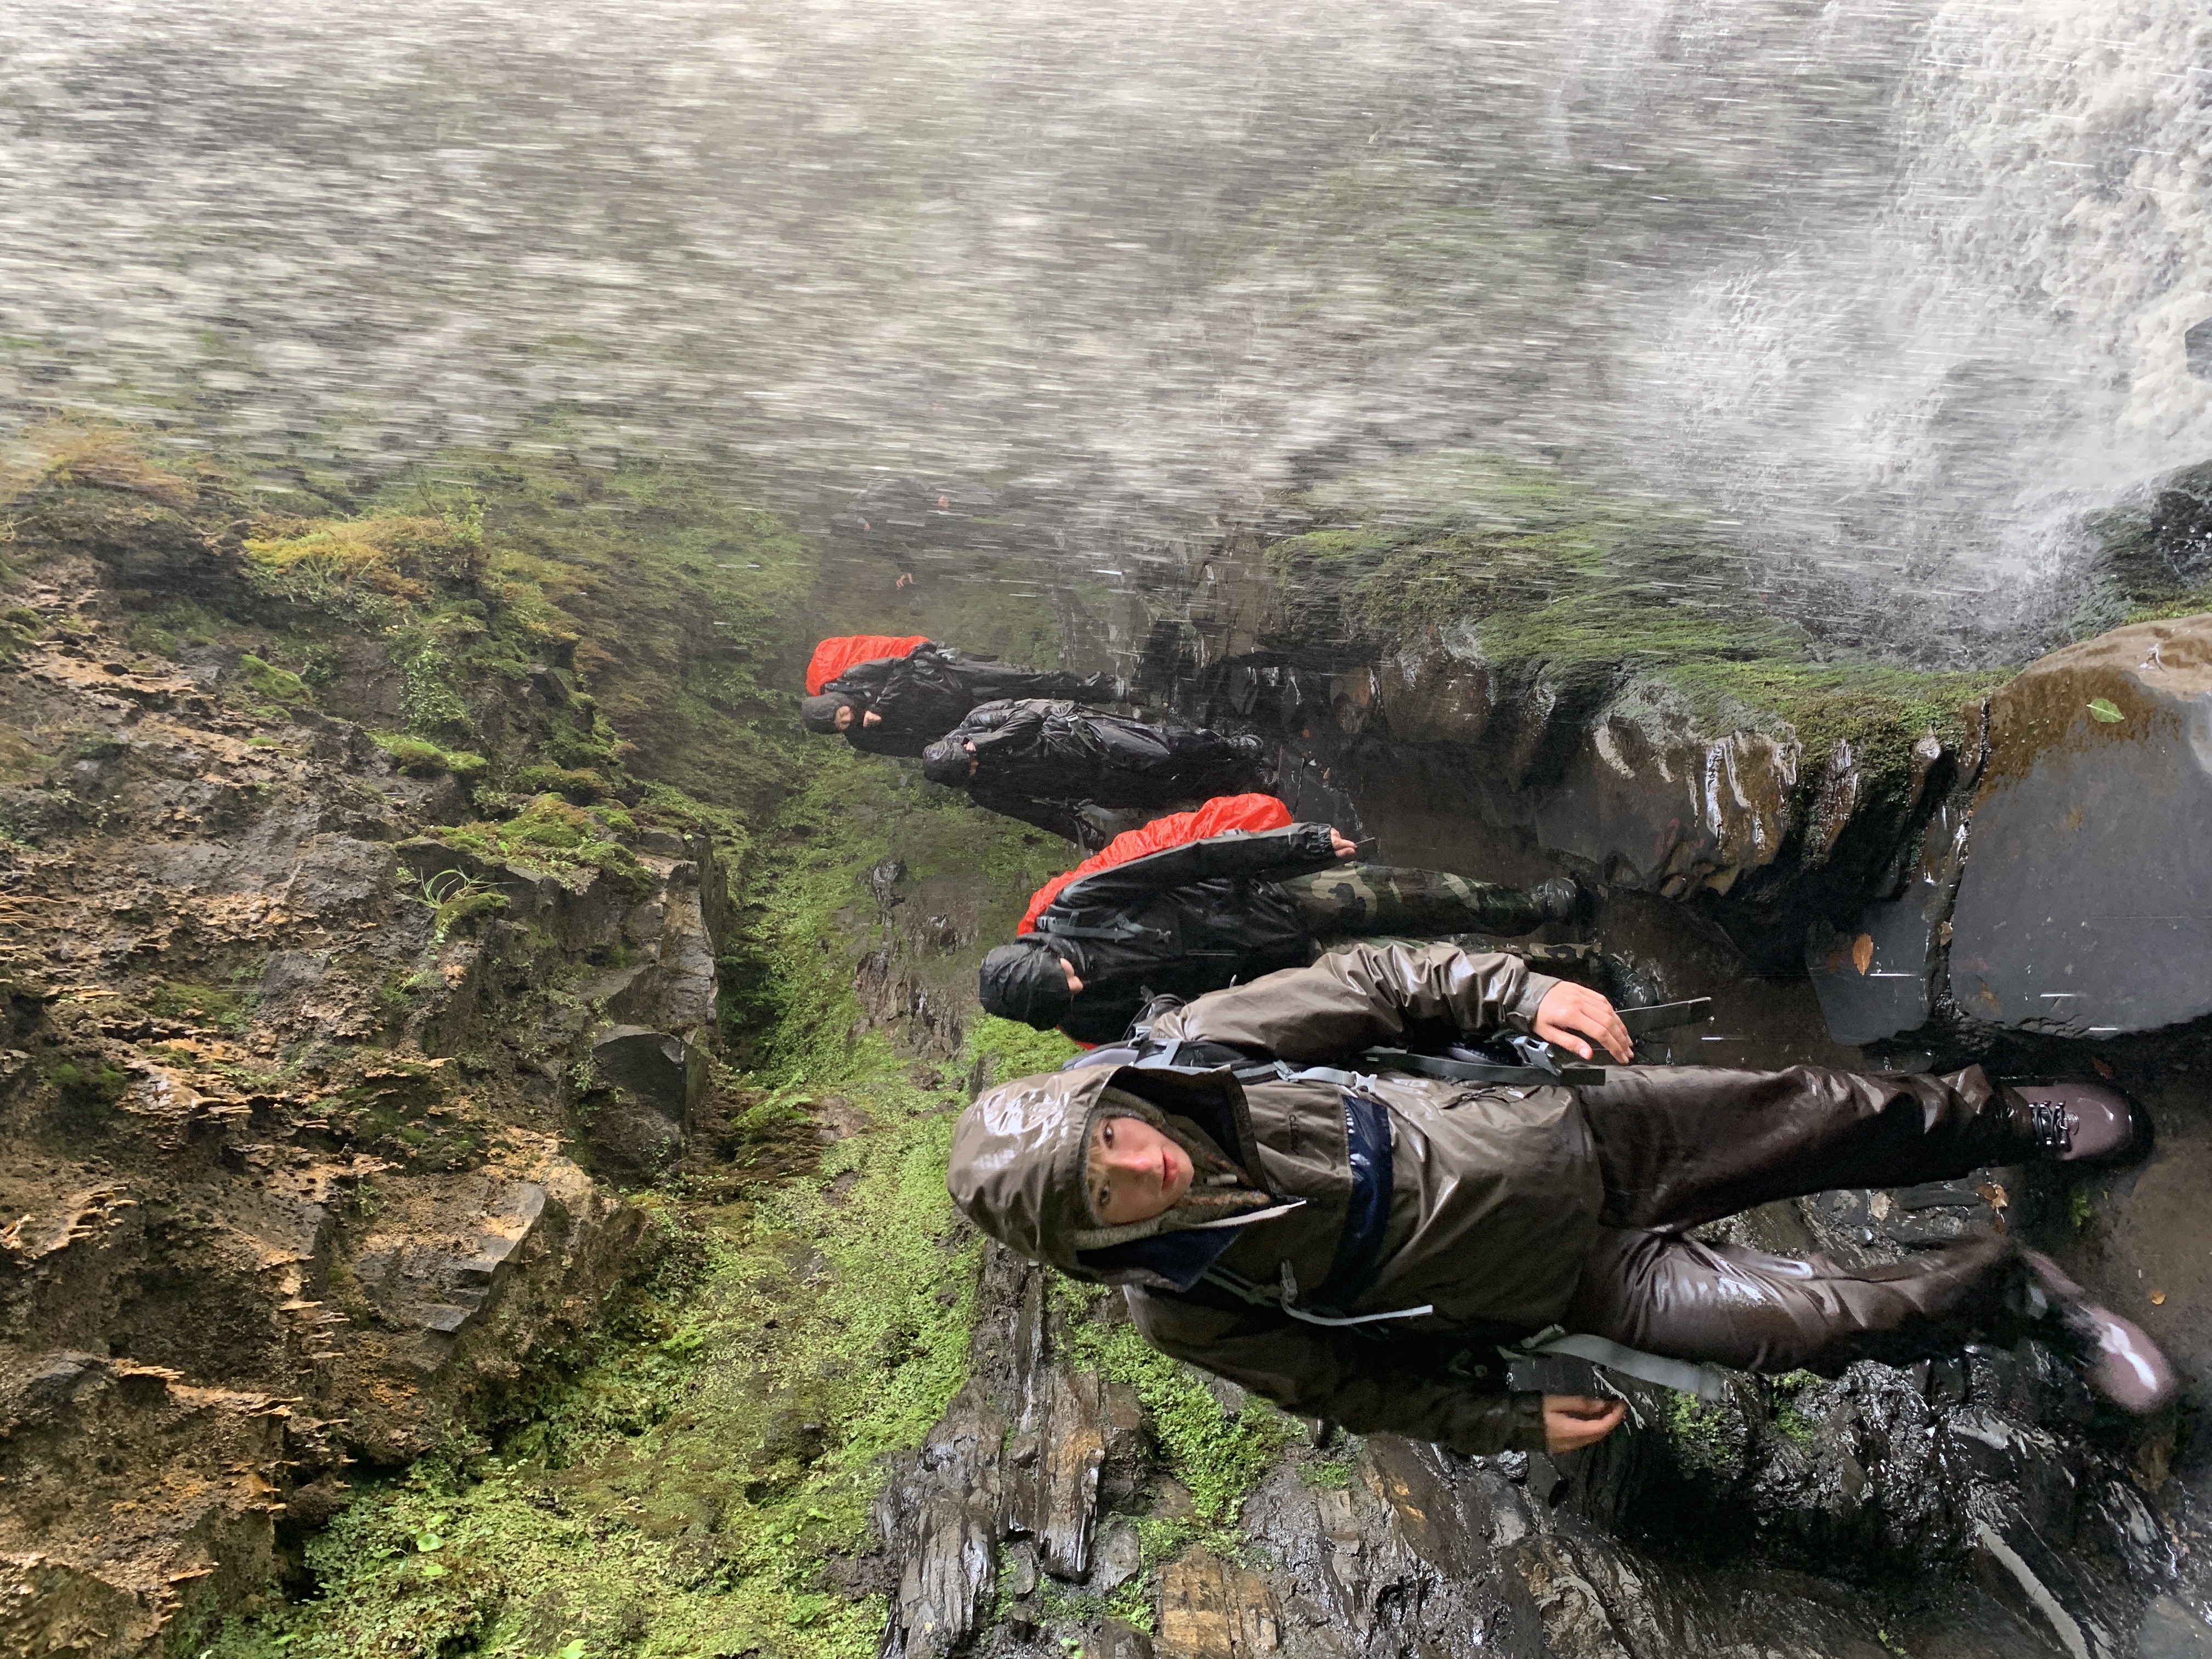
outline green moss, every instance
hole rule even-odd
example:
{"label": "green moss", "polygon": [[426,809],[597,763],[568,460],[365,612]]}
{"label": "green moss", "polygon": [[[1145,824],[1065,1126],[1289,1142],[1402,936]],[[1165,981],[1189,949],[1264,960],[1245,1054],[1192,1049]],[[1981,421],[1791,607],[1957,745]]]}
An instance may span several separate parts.
{"label": "green moss", "polygon": [[607,818],[619,808],[603,809],[595,814],[549,794],[536,796],[515,817],[502,823],[479,822],[434,829],[431,833],[449,846],[489,861],[573,879],[586,869],[596,869],[636,891],[650,888],[651,877],[636,855],[615,837],[619,831]]}
{"label": "green moss", "polygon": [[[1510,682],[1539,677],[1557,693],[1597,703],[1641,684],[1648,698],[1671,702],[1708,733],[1741,727],[1795,732],[1808,756],[1823,757],[1846,739],[1868,770],[1902,771],[1915,740],[1929,730],[1954,741],[1964,732],[1963,711],[2014,672],[2004,665],[1971,672],[1927,672],[1869,659],[1829,659],[1800,626],[1761,607],[1748,562],[1687,511],[1668,504],[1604,494],[1558,471],[1474,453],[1433,455],[1318,492],[1299,503],[1319,520],[1314,529],[1271,545],[1267,556],[1291,631],[1328,640],[1351,635],[1395,651],[1432,627],[1468,629],[1485,659]],[[1820,769],[1808,766],[1803,787],[1817,787]]]}
{"label": "green moss", "polygon": [[[1103,1325],[1080,1319],[1071,1321],[1066,1340],[1069,1363],[1134,1389],[1170,1470],[1189,1492],[1197,1514],[1206,1520],[1233,1525],[1244,1498],[1300,1432],[1296,1421],[1257,1395],[1249,1396],[1233,1416],[1222,1405],[1202,1373],[1152,1348],[1128,1322]],[[1085,1288],[1056,1279],[1055,1291],[1073,1312],[1089,1299]]]}
{"label": "green moss", "polygon": [[313,703],[315,697],[301,677],[276,666],[252,653],[245,653],[240,659],[240,676],[246,685],[258,695],[281,703]]}
{"label": "green moss", "polygon": [[2212,612],[2212,586],[2206,586],[2189,592],[2177,598],[2136,605],[2130,610],[2124,619],[2126,623],[2177,619]]}
{"label": "green moss", "polygon": [[1299,1471],[1301,1480],[1308,1486],[1322,1490],[1338,1491],[1348,1490],[1352,1483],[1353,1467],[1349,1460],[1340,1458],[1322,1461],[1304,1465]]}
{"label": "green moss", "polygon": [[[849,1036],[860,1018],[854,985],[860,956],[883,944],[879,901],[869,885],[871,873],[896,861],[910,884],[940,877],[972,883],[979,904],[975,939],[957,955],[912,955],[901,963],[951,1006],[973,1008],[975,962],[986,945],[1010,936],[1030,891],[1080,856],[1067,843],[979,813],[950,792],[926,791],[907,783],[897,769],[836,744],[813,748],[805,777],[755,851],[745,927],[724,967],[723,1034],[744,1064],[773,1084],[802,1077],[833,1083],[854,1052]],[[1048,1038],[1041,1044],[993,1025],[982,1027],[997,1051],[1024,1055],[1021,1064],[1073,1052]]]}
{"label": "green moss", "polygon": [[214,987],[177,981],[160,982],[147,1000],[147,1010],[160,1018],[187,1020],[234,1035],[243,1031],[250,1018],[249,995],[238,988]]}
{"label": "green moss", "polygon": [[102,1062],[64,1060],[52,1065],[46,1072],[47,1079],[57,1088],[65,1103],[80,1110],[104,1111],[118,1101],[128,1086],[128,1077],[123,1071]]}
{"label": "green moss", "polygon": [[373,738],[398,769],[416,776],[430,777],[451,774],[465,781],[481,775],[489,765],[484,757],[469,750],[447,750],[423,738],[397,733],[372,733]]}
{"label": "green moss", "polygon": [[422,899],[433,907],[432,946],[441,945],[451,935],[480,918],[503,913],[508,907],[508,900],[489,878],[468,876],[456,868],[434,872],[421,884]]}
{"label": "green moss", "polygon": [[535,764],[520,769],[514,779],[516,787],[526,793],[558,794],[576,804],[587,804],[614,793],[614,787],[606,777],[595,769],[568,768],[550,764]]}
{"label": "green moss", "polygon": [[1693,1395],[1669,1390],[1665,1398],[1662,1426],[1673,1440],[1684,1463],[1689,1467],[1725,1475],[1734,1474],[1741,1466],[1742,1453],[1737,1414],[1725,1405],[1707,1405]]}

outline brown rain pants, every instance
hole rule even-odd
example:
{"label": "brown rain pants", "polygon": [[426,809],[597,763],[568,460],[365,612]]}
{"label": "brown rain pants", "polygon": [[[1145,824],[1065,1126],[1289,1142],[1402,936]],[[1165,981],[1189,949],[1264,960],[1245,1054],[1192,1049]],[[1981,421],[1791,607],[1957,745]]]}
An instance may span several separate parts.
{"label": "brown rain pants", "polygon": [[1686,1237],[1686,1229],[1769,1201],[1826,1189],[1902,1186],[1953,1177],[2019,1155],[2004,1104],[1978,1066],[1946,1077],[1852,1073],[1805,1066],[1768,1073],[1695,1067],[1627,1067],[1579,1091],[1605,1183],[1601,1228],[1564,1322],[1570,1330],[1599,1335],[1647,1352],[1772,1373],[1803,1367],[1832,1372],[1857,1358],[1899,1358],[1954,1346],[1966,1328],[1996,1310],[2014,1254],[2009,1241],[1992,1232],[1920,1253],[1901,1263],[1849,1270],[1825,1255],[1790,1257]]}

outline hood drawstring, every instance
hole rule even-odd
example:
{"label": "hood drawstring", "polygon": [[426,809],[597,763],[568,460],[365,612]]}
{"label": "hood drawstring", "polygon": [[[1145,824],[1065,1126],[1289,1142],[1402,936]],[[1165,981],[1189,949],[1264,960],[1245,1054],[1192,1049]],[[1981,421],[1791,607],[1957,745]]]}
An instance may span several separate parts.
{"label": "hood drawstring", "polygon": [[1291,1264],[1286,1261],[1281,1263],[1279,1285],[1272,1285],[1245,1279],[1218,1266],[1206,1271],[1205,1279],[1254,1305],[1269,1307],[1304,1323],[1329,1328],[1352,1327],[1399,1319],[1419,1317],[1433,1313],[1433,1304],[1355,1316],[1328,1316],[1297,1306],[1298,1286]]}

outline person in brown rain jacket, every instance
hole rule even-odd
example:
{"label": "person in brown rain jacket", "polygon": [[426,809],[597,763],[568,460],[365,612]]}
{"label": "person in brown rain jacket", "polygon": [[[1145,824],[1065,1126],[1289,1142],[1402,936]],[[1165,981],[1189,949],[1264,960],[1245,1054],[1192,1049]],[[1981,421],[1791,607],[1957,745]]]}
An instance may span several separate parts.
{"label": "person in brown rain jacket", "polygon": [[1208,996],[1154,1018],[1144,1046],[985,1091],[958,1121],[947,1176],[955,1200],[976,1224],[1026,1258],[1125,1291],[1135,1325],[1155,1347],[1255,1390],[1289,1411],[1482,1452],[1589,1444],[1621,1420],[1617,1403],[1506,1391],[1501,1345],[1528,1341],[1647,1376],[1672,1359],[1778,1372],[1946,1350],[1984,1321],[2044,1304],[2086,1352],[2089,1382],[2127,1410],[2154,1410],[2175,1389],[2172,1371],[2142,1331],[2093,1304],[2048,1262],[1990,1233],[1865,1269],[1697,1241],[1687,1229],[1754,1205],[1814,1190],[1913,1184],[2031,1158],[2114,1158],[2138,1146],[2141,1127],[2124,1095],[2095,1085],[1994,1085],[1977,1066],[1947,1077],[1622,1066],[1592,1084],[1463,1082],[1352,1069],[1366,1050],[1433,1032],[1531,1034],[1589,1059],[1593,1040],[1625,1061],[1632,1050],[1619,1017],[1596,992],[1537,974],[1509,956],[1359,946]]}

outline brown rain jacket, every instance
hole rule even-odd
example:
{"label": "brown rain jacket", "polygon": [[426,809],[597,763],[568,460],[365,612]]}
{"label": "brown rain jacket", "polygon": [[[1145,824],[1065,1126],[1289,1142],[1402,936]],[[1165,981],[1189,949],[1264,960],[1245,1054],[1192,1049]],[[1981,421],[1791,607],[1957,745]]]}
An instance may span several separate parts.
{"label": "brown rain jacket", "polygon": [[[1137,1327],[1156,1347],[1250,1389],[1293,1413],[1332,1419],[1357,1431],[1390,1431],[1474,1452],[1542,1446],[1540,1395],[1504,1393],[1495,1343],[1547,1328],[1564,1312],[1595,1232],[1601,1182],[1577,1096],[1567,1087],[1511,1088],[1387,1074],[1344,1081],[1306,1074],[1240,1084],[1228,1066],[1201,1070],[1103,1063],[1011,1082],[981,1095],[959,1121],[947,1179],[957,1202],[980,1226],[1026,1257],[1092,1282],[1122,1284]],[[1195,1000],[1154,1023],[1153,1043],[1183,1038],[1301,1066],[1354,1066],[1362,1050],[1430,1033],[1527,1031],[1552,981],[1511,957],[1364,945]],[[1285,1205],[1245,1218],[1090,1251],[1075,1249],[1071,1236],[1091,1226],[1081,1181],[1091,1109],[1110,1085],[1195,1122]],[[1426,1306],[1422,1316],[1336,1326],[1316,1324],[1221,1287],[1224,1277],[1322,1316],[1349,1318]],[[1380,1245],[1351,1265],[1339,1256],[1355,1237],[1371,1237],[1380,1213]],[[1380,1162],[1390,1168],[1386,1206],[1376,1194]],[[1376,1122],[1388,1133],[1381,1159],[1372,1151]]]}

